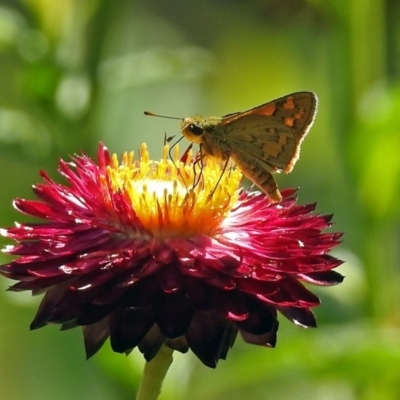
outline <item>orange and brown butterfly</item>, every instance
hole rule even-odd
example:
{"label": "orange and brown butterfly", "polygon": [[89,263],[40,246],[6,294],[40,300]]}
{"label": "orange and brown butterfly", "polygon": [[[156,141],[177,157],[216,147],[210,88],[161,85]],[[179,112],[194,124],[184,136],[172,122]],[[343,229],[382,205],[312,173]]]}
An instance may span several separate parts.
{"label": "orange and brown butterfly", "polygon": [[213,156],[223,161],[231,160],[236,163],[245,176],[255,183],[259,188],[267,194],[272,202],[280,202],[282,198],[272,173],[279,172],[290,173],[299,157],[301,143],[311,127],[316,113],[318,100],[315,94],[311,92],[298,92],[280,98],[242,112],[231,113],[222,117],[204,117],[197,115],[183,119],[180,126],[182,134],[191,142],[199,144],[202,154]]}

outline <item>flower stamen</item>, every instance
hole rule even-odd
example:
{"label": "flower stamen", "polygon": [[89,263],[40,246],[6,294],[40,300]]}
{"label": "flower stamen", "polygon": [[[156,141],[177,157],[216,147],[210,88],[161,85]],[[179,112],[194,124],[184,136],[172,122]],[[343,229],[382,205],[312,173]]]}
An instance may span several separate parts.
{"label": "flower stamen", "polygon": [[187,237],[204,234],[212,234],[233,206],[238,197],[238,189],[242,174],[236,168],[232,167],[228,170],[225,164],[222,169],[220,162],[212,157],[202,160],[201,168],[194,164],[192,150],[188,154],[184,163],[178,159],[179,145],[174,147],[174,160],[168,159],[169,149],[168,145],[164,146],[162,159],[158,162],[150,160],[146,145],[142,145],[140,151],[139,162],[134,160],[134,153],[124,153],[120,164],[116,155],[112,155],[112,164],[106,168],[113,192],[122,192],[129,201],[146,230],[156,237],[163,238],[180,236]]}

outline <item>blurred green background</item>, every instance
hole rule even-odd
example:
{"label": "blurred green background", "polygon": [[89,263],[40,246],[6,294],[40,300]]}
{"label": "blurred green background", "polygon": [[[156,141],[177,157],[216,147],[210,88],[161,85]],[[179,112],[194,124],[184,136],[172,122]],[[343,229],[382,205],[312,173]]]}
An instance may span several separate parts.
{"label": "blurred green background", "polygon": [[[318,212],[335,214],[333,231],[345,231],[344,242],[334,254],[347,262],[338,270],[347,276],[342,286],[318,289],[323,305],[316,310],[320,328],[306,331],[282,320],[276,350],[245,345],[239,337],[226,362],[221,361],[216,370],[206,368],[191,354],[177,356],[165,384],[161,399],[287,399],[398,400],[400,396],[399,208],[400,132],[400,1],[387,0],[205,0],[196,2],[149,0],[0,0],[0,226],[8,226],[23,218],[11,208],[14,197],[32,197],[30,186],[39,181],[38,170],[45,169],[54,177],[58,159],[82,150],[95,157],[98,143],[102,139],[113,153],[137,148],[146,140],[153,158],[159,158],[164,135],[178,134],[178,121],[144,117],[144,110],[183,118],[192,114],[219,115],[246,109],[294,91],[309,90],[317,92],[321,103],[315,124],[303,145],[301,158],[291,176],[277,176],[280,188],[300,186],[300,203],[318,201]],[[96,356],[86,362],[80,329],[59,333],[57,326],[28,332],[40,298],[4,292],[11,281],[0,278],[0,385],[2,397],[14,400],[133,399],[143,367],[143,358],[136,350],[128,357],[110,352],[108,342]],[[1,264],[10,258],[0,255]]]}

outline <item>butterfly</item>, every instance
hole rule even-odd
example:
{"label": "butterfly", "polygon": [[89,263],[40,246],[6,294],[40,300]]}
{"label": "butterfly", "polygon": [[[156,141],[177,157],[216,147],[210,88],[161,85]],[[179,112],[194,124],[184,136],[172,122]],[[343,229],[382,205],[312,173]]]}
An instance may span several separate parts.
{"label": "butterfly", "polygon": [[242,112],[233,113],[220,117],[204,117],[197,115],[183,119],[181,123],[181,133],[191,142],[199,144],[203,154],[213,156],[224,161],[232,160],[239,167],[243,174],[267,194],[272,202],[280,202],[282,198],[275,180],[272,174],[278,172],[291,173],[299,157],[301,144],[313,123],[316,114],[318,101],[316,95],[311,92],[298,92],[274,100]]}
{"label": "butterfly", "polygon": [[[313,123],[316,114],[318,101],[316,95],[311,92],[296,92],[244,111],[232,113],[221,117],[205,117],[198,115],[182,119],[180,127],[182,134],[187,140],[200,145],[201,154],[215,157],[227,163],[230,159],[239,167],[243,174],[267,194],[271,202],[280,202],[282,198],[276,182],[272,174],[278,172],[291,173],[299,157],[301,144]],[[156,115],[146,111],[146,115]]]}

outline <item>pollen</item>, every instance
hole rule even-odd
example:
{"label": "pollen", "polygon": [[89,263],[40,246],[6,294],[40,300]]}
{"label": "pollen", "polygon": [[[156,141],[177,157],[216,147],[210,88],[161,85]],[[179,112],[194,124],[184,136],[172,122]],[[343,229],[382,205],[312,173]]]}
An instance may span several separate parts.
{"label": "pollen", "polygon": [[242,176],[241,172],[231,164],[227,169],[218,159],[208,156],[202,159],[198,154],[194,156],[192,151],[187,151],[183,157],[179,158],[179,147],[175,145],[172,160],[169,156],[169,145],[164,146],[161,161],[150,160],[146,144],[142,144],[136,161],[133,152],[123,154],[120,162],[114,153],[110,164],[107,168],[107,181],[111,191],[115,193],[121,193],[131,205],[132,209],[146,230],[155,237],[161,238],[182,237],[191,237],[201,235],[207,235],[212,236],[222,222],[226,218],[239,196],[239,187]]}

